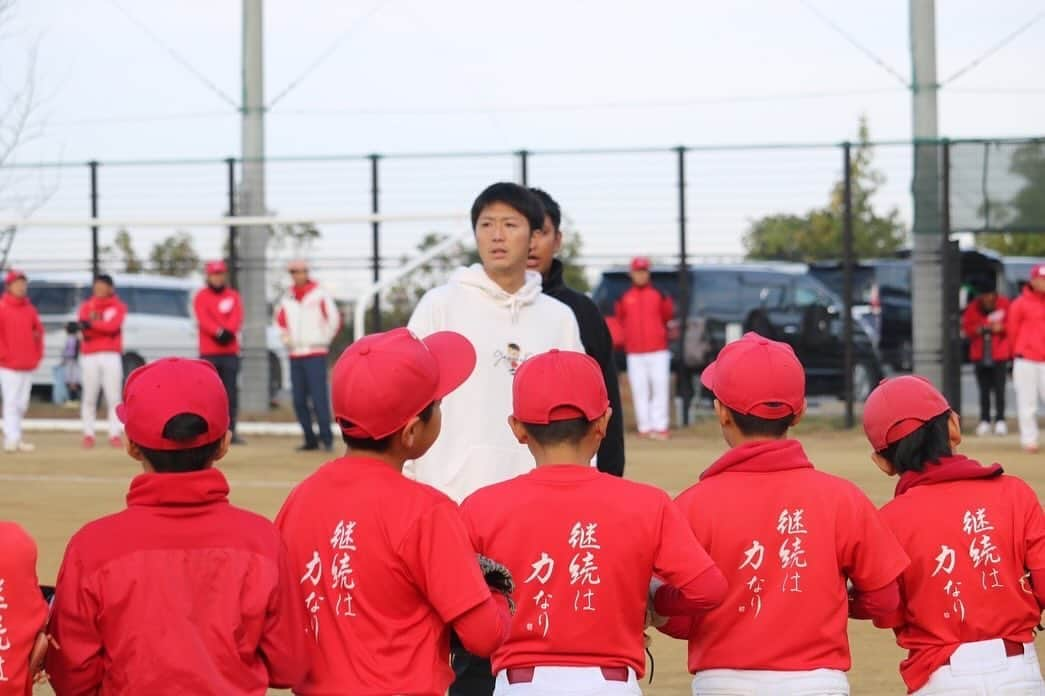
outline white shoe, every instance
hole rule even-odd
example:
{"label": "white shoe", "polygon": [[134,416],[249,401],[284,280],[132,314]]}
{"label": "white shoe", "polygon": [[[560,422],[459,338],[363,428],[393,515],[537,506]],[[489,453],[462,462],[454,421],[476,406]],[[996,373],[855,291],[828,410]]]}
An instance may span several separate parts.
{"label": "white shoe", "polygon": [[21,441],[13,443],[4,443],[4,450],[6,453],[27,452],[31,452],[35,451],[35,446],[29,443]]}
{"label": "white shoe", "polygon": [[977,427],[975,432],[978,437],[983,437],[989,435],[991,432],[991,427],[990,423],[986,421],[981,421]]}
{"label": "white shoe", "polygon": [[994,430],[994,434],[997,436],[1004,436],[1008,435],[1007,425],[1005,421],[999,421],[995,423]]}

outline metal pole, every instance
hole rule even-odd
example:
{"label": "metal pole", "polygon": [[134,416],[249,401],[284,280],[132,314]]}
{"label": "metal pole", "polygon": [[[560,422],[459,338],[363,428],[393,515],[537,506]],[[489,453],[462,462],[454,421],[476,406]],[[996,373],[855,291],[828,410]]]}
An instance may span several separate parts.
{"label": "metal pole", "polygon": [[[372,223],[372,279],[375,286],[380,280],[380,223],[375,219]],[[379,212],[379,155],[373,153],[370,157],[371,167],[371,212],[376,216]],[[373,331],[379,333],[382,329],[382,322],[380,304],[380,293],[375,293],[373,301],[372,312]]]}
{"label": "metal pole", "polygon": [[842,242],[843,250],[843,363],[845,410],[845,428],[853,428],[855,423],[854,410],[854,386],[853,382],[854,356],[853,344],[854,336],[852,305],[853,287],[854,239],[852,197],[851,143],[845,142],[842,147],[843,151],[844,193],[844,212]]}
{"label": "metal pole", "polygon": [[526,150],[521,150],[516,153],[519,159],[520,173],[520,183],[523,187],[528,186],[528,164],[529,152]]}
{"label": "metal pole", "polygon": [[951,242],[950,205],[950,143],[945,140],[940,143],[941,181],[941,250],[943,261],[945,283],[941,315],[942,321],[941,331],[944,338],[943,393],[954,410],[960,414],[962,402],[961,393],[962,345],[960,325],[961,321],[959,302],[959,295],[961,287],[961,255],[956,242]]}
{"label": "metal pole", "polygon": [[[229,273],[229,285],[237,289],[238,255],[236,245],[237,227],[231,224],[228,228],[227,250]],[[228,217],[233,217],[237,214],[236,197],[235,164],[235,159],[230,157],[225,160],[227,172]]]}
{"label": "metal pole", "polygon": [[[98,168],[99,164],[96,160],[88,162],[90,177],[90,198],[91,218],[98,218]],[[91,267],[93,276],[97,276],[100,272],[100,264],[99,229],[97,225],[91,225]]]}
{"label": "metal pole", "polygon": [[[266,226],[240,227],[237,241],[241,258],[240,288],[245,309],[242,393],[241,403],[245,412],[263,412],[268,410],[270,398],[268,355],[266,347],[266,330],[270,320],[267,311],[266,254],[269,231]],[[240,213],[248,216],[266,214],[265,195],[263,53],[263,0],[243,0],[243,95],[242,118],[242,170]]]}
{"label": "metal pole", "polygon": [[677,354],[677,391],[682,402],[681,425],[689,426],[689,411],[693,396],[693,386],[685,356],[686,334],[689,314],[690,296],[690,284],[687,245],[686,184],[685,160],[687,149],[680,145],[676,150],[677,154],[678,222],[679,244],[679,264],[678,268],[679,282],[679,348]]}

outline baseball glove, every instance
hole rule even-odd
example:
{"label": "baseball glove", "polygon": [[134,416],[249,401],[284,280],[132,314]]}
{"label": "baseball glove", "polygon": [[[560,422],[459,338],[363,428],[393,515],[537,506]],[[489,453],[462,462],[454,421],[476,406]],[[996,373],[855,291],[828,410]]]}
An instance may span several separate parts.
{"label": "baseball glove", "polygon": [[512,595],[515,590],[515,584],[511,574],[507,568],[496,561],[477,553],[479,568],[490,590],[503,595],[507,599],[511,615],[515,614],[515,605]]}

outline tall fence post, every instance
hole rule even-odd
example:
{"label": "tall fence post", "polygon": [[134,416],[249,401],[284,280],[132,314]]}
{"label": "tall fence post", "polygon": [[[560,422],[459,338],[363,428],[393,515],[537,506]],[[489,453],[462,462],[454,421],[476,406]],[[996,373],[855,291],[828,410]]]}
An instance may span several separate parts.
{"label": "tall fence post", "polygon": [[[98,176],[97,178],[99,163],[93,160],[88,163],[90,175],[90,200],[91,218],[98,218]],[[91,225],[91,267],[93,276],[97,276],[100,272],[100,258],[99,229],[97,225]]]}
{"label": "tall fence post", "polygon": [[[372,279],[375,284],[380,281],[380,224],[375,218],[372,222]],[[371,167],[371,213],[376,216],[379,212],[379,155],[373,154],[369,156]],[[382,324],[380,302],[380,293],[375,293],[372,310],[373,332],[380,332]]]}
{"label": "tall fence post", "polygon": [[843,258],[843,286],[842,290],[843,308],[843,364],[845,411],[845,425],[847,429],[853,428],[855,423],[854,408],[854,347],[853,296],[854,246],[852,194],[851,142],[845,141],[843,145],[844,214],[842,236]]}
{"label": "tall fence post", "polygon": [[941,247],[944,283],[941,311],[943,344],[943,393],[954,410],[960,414],[962,405],[961,384],[962,363],[959,296],[961,287],[961,257],[957,242],[951,242],[950,195],[950,142],[944,138],[938,145],[940,161],[940,209]]}
{"label": "tall fence post", "polygon": [[517,152],[516,154],[519,160],[519,170],[520,184],[525,187],[529,187],[528,178],[528,168],[529,152],[525,149]]}
{"label": "tall fence post", "polygon": [[[237,238],[237,229],[235,225],[229,225],[228,230],[227,249],[229,281],[230,286],[234,288],[238,287],[237,279],[238,265]],[[227,192],[228,216],[233,217],[237,215],[235,172],[235,158],[229,158],[225,159],[227,178]]]}
{"label": "tall fence post", "polygon": [[679,347],[677,355],[677,370],[676,389],[682,404],[680,417],[681,425],[688,426],[690,408],[694,394],[694,390],[689,368],[686,361],[686,336],[690,304],[690,282],[687,243],[686,187],[686,170],[685,165],[687,148],[680,146],[676,148],[677,158],[678,220],[679,286]]}

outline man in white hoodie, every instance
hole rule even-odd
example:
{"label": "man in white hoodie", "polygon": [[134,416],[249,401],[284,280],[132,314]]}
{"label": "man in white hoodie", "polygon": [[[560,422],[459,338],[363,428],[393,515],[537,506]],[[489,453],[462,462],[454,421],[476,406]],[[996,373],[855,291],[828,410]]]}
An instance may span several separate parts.
{"label": "man in white hoodie", "polygon": [[[455,392],[442,401],[442,435],[425,456],[405,466],[404,473],[443,492],[458,502],[482,487],[513,478],[536,467],[528,449],[517,442],[506,422],[512,411],[512,387],[515,370],[529,357],[554,349],[584,352],[577,323],[568,306],[542,293],[540,273],[526,270],[532,236],[543,224],[545,213],[540,202],[527,188],[511,183],[496,183],[484,190],[474,202],[470,216],[481,263],[457,270],[446,284],[428,291],[417,306],[407,326],[420,338],[445,329],[465,335],[477,350],[477,366],[469,379]],[[450,689],[451,696],[491,695],[494,685],[488,662],[455,651],[454,668],[459,678]]]}

